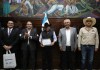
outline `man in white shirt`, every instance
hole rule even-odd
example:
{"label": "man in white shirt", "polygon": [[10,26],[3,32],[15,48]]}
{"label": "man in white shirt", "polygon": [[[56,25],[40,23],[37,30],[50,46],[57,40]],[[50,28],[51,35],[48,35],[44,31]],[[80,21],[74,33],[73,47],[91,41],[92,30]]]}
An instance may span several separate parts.
{"label": "man in white shirt", "polygon": [[[60,29],[58,38],[59,42],[59,45],[61,53],[61,66],[62,70],[65,69],[69,68],[68,67],[72,70],[74,70],[74,61],[72,60],[76,60],[74,58],[74,53],[76,49],[77,43],[76,45],[77,41],[77,33],[76,28],[72,27],[70,27],[71,23],[70,19],[65,19],[64,21],[64,25],[65,27]],[[70,66],[67,66],[68,65]]]}
{"label": "man in white shirt", "polygon": [[[14,25],[14,21],[10,20],[7,22],[7,28],[2,29],[1,32],[1,43],[2,47],[0,48],[4,51],[0,53],[4,54],[6,51],[10,51],[9,50],[13,53],[15,53],[17,63],[18,65],[18,58],[19,60],[18,55],[19,54],[17,54],[19,50],[18,49],[20,48],[18,48],[19,34],[19,29],[14,27],[15,23]],[[1,57],[1,59],[2,59],[2,58]]]}
{"label": "man in white shirt", "polygon": [[[47,69],[50,70],[52,69],[52,49],[54,45],[57,40],[57,38],[55,33],[56,32],[52,30],[50,25],[47,23],[45,23],[44,28],[44,29],[41,33],[39,39],[40,45],[41,43],[42,51],[42,69],[45,70]],[[43,45],[45,44],[43,44],[43,40],[49,40],[50,43],[48,44]],[[52,42],[50,42],[50,41],[51,41]],[[46,43],[47,43],[47,42],[46,41]]]}

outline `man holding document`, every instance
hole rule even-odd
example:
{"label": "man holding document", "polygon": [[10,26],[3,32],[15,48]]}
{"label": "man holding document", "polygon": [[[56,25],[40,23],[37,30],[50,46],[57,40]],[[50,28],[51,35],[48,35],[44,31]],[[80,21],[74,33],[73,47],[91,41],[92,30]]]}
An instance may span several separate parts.
{"label": "man holding document", "polygon": [[52,66],[52,48],[55,43],[57,40],[57,38],[55,32],[53,31],[48,23],[45,23],[44,27],[44,31],[42,31],[39,38],[39,42],[41,43],[42,51],[42,61],[43,65],[42,63],[42,69],[44,70],[48,69],[49,70],[53,69],[51,68]]}

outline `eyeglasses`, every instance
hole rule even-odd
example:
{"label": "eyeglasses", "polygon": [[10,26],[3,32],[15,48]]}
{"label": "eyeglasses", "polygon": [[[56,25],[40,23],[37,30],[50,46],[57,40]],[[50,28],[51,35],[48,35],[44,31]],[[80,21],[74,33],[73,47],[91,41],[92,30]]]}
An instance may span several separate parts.
{"label": "eyeglasses", "polygon": [[63,22],[66,23],[71,23],[69,22]]}

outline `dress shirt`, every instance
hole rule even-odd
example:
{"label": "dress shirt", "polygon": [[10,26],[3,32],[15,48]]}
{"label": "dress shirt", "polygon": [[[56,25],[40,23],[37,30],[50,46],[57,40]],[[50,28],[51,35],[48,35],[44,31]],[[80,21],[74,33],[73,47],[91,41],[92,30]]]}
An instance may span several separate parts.
{"label": "dress shirt", "polygon": [[27,30],[28,32],[29,37],[28,38],[28,46],[29,44],[29,39],[31,30]]}
{"label": "dress shirt", "polygon": [[11,33],[13,28],[8,28],[8,35],[9,37]]}
{"label": "dress shirt", "polygon": [[99,42],[99,37],[97,29],[94,27],[90,28],[92,29],[88,31],[87,29],[86,31],[86,27],[84,27],[80,29],[78,39],[78,46],[79,48],[81,44],[84,45],[95,45],[96,48],[98,48]]}
{"label": "dress shirt", "polygon": [[70,35],[71,37],[70,33],[70,29],[66,29],[66,46],[71,46],[70,39]]}

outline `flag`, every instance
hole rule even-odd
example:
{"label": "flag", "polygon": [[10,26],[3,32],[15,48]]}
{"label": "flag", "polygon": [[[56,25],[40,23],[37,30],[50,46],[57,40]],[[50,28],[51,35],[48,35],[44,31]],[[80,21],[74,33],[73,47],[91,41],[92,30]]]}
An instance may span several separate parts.
{"label": "flag", "polygon": [[47,13],[45,11],[44,16],[42,23],[42,27],[44,27],[45,23],[48,23],[49,25],[48,16],[47,18]]}

